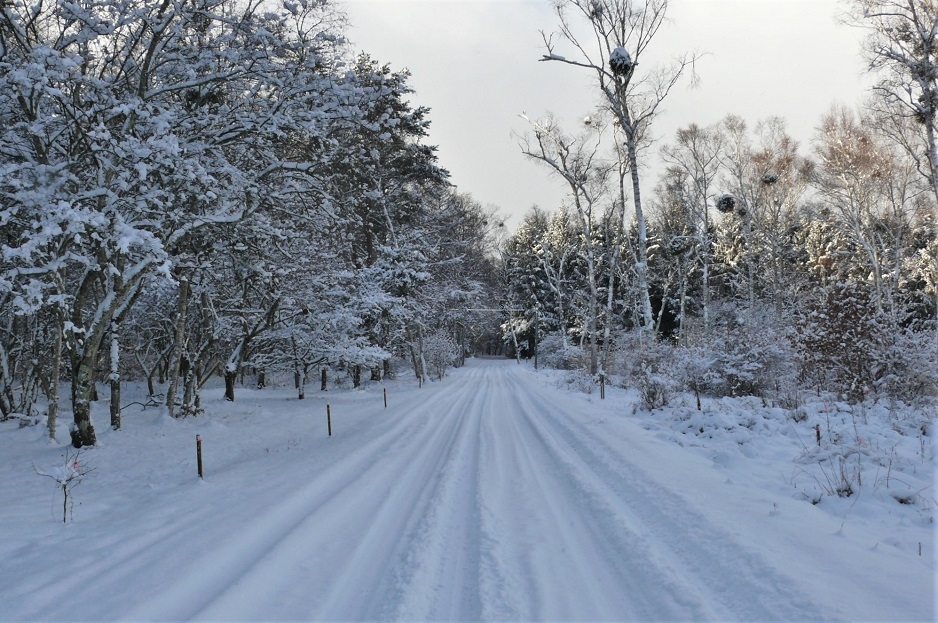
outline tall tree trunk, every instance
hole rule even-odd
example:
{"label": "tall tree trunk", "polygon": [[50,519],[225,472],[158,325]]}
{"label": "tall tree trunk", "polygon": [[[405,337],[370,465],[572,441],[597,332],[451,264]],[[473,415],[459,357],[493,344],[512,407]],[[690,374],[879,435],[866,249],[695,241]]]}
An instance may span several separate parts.
{"label": "tall tree trunk", "polygon": [[295,334],[291,334],[291,345],[293,353],[293,359],[295,383],[295,388],[298,393],[298,399],[301,400],[305,399],[306,368],[306,364],[302,362],[299,353]]}
{"label": "tall tree trunk", "polygon": [[230,402],[234,402],[235,398],[235,384],[237,380],[237,369],[229,363],[226,367],[224,375],[225,387],[224,399]]}
{"label": "tall tree trunk", "polygon": [[709,279],[709,258],[705,256],[702,266],[703,307],[702,313],[703,321],[704,331],[707,336],[709,336],[710,326],[710,310],[711,302]]}
{"label": "tall tree trunk", "polygon": [[184,347],[186,322],[188,311],[189,285],[187,277],[181,276],[179,282],[179,297],[175,333],[175,341],[172,354],[169,378],[169,387],[167,391],[166,404],[170,417],[175,417],[174,411],[182,358]]}
{"label": "tall tree trunk", "polygon": [[91,417],[91,399],[94,382],[94,363],[97,353],[96,344],[86,342],[86,350],[79,358],[74,370],[72,382],[73,386],[73,398],[72,402],[73,416],[73,426],[70,432],[72,444],[75,448],[94,446],[96,442],[96,436]]}
{"label": "tall tree trunk", "polygon": [[121,416],[120,412],[121,390],[121,383],[119,371],[119,342],[118,323],[112,320],[111,327],[110,372],[109,376],[110,396],[110,423],[113,430],[121,430]]}
{"label": "tall tree trunk", "polygon": [[650,298],[648,279],[647,238],[647,228],[642,207],[638,169],[636,138],[634,128],[626,131],[626,145],[632,183],[634,208],[638,233],[637,249],[638,253],[638,263],[636,267],[636,273],[641,299],[643,324],[646,329],[651,329],[653,325],[653,316]]}
{"label": "tall tree trunk", "polygon": [[197,361],[190,364],[183,375],[183,393],[182,410],[185,415],[193,415],[197,414],[198,408],[198,391],[200,375],[199,363]]}
{"label": "tall tree trunk", "polygon": [[708,205],[709,185],[704,184],[703,211],[703,231],[700,240],[701,250],[699,251],[702,265],[702,314],[704,331],[706,336],[709,336],[710,330],[711,303],[710,280],[710,263],[711,241]]}
{"label": "tall tree trunk", "polygon": [[55,441],[58,415],[58,410],[60,378],[60,373],[62,354],[64,323],[64,318],[61,309],[56,308],[55,319],[55,336],[53,344],[52,360],[49,372],[47,394],[48,405],[47,416],[47,429],[50,440]]}
{"label": "tall tree trunk", "polygon": [[[929,90],[928,94],[932,103],[929,113],[925,120],[925,124],[930,177],[929,181],[936,200],[936,205],[938,205],[938,137],[936,137],[936,114],[938,111],[935,107],[936,94],[934,90]],[[935,297],[934,337],[936,346],[938,346],[938,293]]]}
{"label": "tall tree trunk", "polygon": [[[688,284],[687,270],[684,266],[680,267],[682,271],[680,291],[679,314],[678,327],[680,344],[687,347],[687,338],[685,328],[686,307]],[[664,305],[664,299],[661,304]]]}

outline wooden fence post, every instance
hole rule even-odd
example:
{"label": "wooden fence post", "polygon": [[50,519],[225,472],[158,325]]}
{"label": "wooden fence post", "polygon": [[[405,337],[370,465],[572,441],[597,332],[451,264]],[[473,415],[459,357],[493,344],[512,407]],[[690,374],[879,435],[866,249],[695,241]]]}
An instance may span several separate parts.
{"label": "wooden fence post", "polygon": [[196,438],[197,446],[197,465],[199,478],[204,480],[203,473],[202,447],[202,441],[201,436],[197,434]]}
{"label": "wooden fence post", "polygon": [[327,422],[328,436],[332,437],[331,416],[331,410],[330,405],[326,404],[327,412]]}

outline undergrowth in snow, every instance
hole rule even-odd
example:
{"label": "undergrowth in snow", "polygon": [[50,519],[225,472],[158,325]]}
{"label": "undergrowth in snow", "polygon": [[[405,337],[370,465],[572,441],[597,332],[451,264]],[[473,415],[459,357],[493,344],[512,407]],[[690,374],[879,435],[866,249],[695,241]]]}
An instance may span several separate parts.
{"label": "undergrowth in snow", "polygon": [[[751,470],[768,463],[786,468],[777,475],[777,483],[765,482],[765,486],[787,488],[791,495],[842,517],[874,507],[886,514],[898,514],[921,525],[933,525],[938,505],[935,488],[934,423],[938,406],[930,404],[912,405],[884,398],[851,405],[832,395],[799,394],[795,408],[782,408],[761,397],[701,397],[699,410],[693,393],[677,393],[673,387],[667,388],[667,405],[649,410],[645,387],[623,390],[628,406],[624,411],[662,439],[713,456],[715,462],[726,462],[731,456]],[[544,370],[540,373],[553,379],[556,388],[585,393],[593,400],[599,399],[598,380],[577,371]]]}

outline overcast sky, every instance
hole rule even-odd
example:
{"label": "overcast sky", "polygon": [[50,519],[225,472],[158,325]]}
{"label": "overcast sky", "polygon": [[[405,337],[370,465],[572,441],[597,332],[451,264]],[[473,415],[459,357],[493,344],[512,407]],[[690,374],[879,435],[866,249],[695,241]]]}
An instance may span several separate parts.
{"label": "overcast sky", "polygon": [[[535,118],[552,111],[570,130],[596,105],[596,93],[587,71],[555,63],[537,62],[544,50],[540,31],[553,32],[557,23],[549,0],[344,0],[352,25],[348,35],[356,48],[397,69],[408,68],[412,73],[413,103],[431,108],[430,143],[439,146],[440,163],[452,173],[452,182],[482,203],[498,206],[512,230],[532,204],[552,210],[563,201],[564,188],[535,163],[525,159],[512,132],[524,132],[523,112]],[[862,32],[840,24],[836,18],[845,8],[839,0],[673,0],[666,23],[648,53],[665,61],[686,51],[706,53],[697,66],[701,84],[692,90],[686,82],[673,91],[664,103],[664,113],[652,128],[652,134],[668,142],[676,130],[691,123],[710,124],[733,112],[752,124],[771,115],[785,117],[790,132],[808,153],[818,120],[835,103],[856,106],[865,96],[860,44]],[[642,170],[643,191],[651,192],[658,172],[652,167]]]}

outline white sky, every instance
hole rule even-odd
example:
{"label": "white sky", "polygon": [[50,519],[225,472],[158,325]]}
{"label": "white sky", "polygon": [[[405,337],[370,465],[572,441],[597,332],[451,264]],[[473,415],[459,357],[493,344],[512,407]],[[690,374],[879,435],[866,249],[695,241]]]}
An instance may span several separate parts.
{"label": "white sky", "polygon": [[[595,106],[596,94],[587,71],[555,63],[539,62],[543,49],[540,31],[553,32],[557,23],[548,0],[344,0],[352,25],[348,33],[356,48],[397,69],[408,68],[412,71],[413,103],[431,108],[430,144],[438,145],[441,164],[452,173],[452,182],[480,202],[498,206],[512,229],[533,203],[551,210],[563,201],[564,188],[535,163],[524,159],[512,132],[523,132],[526,124],[517,116],[523,112],[535,118],[552,111],[571,130]],[[839,24],[835,18],[846,8],[839,0],[673,0],[669,15],[671,22],[660,31],[649,52],[665,61],[687,51],[706,52],[697,68],[701,83],[695,90],[683,82],[665,100],[663,116],[652,126],[653,135],[668,141],[677,129],[691,123],[710,124],[730,113],[741,115],[750,125],[769,116],[783,116],[806,154],[820,118],[835,102],[853,107],[865,97],[860,43],[862,31]],[[650,194],[658,176],[653,167],[642,171],[643,191]]]}

